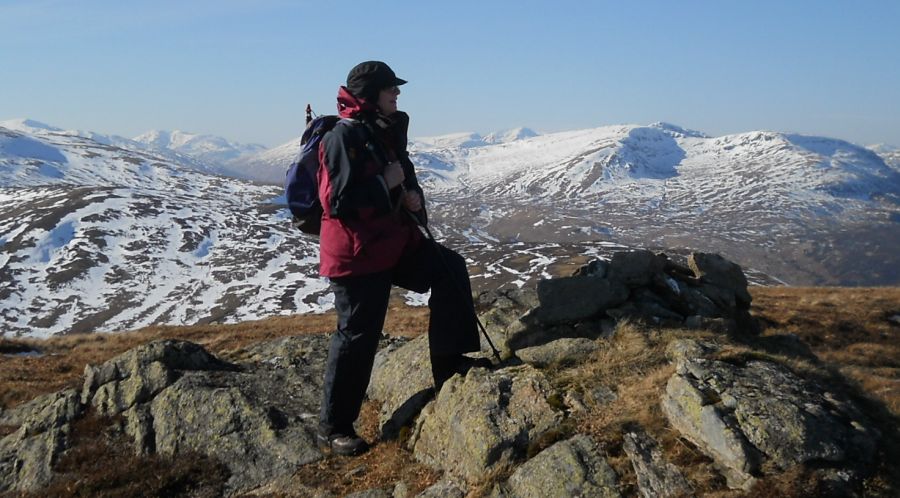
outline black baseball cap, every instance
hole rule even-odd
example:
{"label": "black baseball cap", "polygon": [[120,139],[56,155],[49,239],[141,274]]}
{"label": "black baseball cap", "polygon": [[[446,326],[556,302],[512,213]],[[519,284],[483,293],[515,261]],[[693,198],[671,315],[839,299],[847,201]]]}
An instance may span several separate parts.
{"label": "black baseball cap", "polygon": [[377,99],[378,92],[386,88],[405,84],[407,81],[397,77],[393,70],[386,63],[379,61],[366,61],[355,66],[348,74],[346,88],[356,96],[368,100],[372,100]]}

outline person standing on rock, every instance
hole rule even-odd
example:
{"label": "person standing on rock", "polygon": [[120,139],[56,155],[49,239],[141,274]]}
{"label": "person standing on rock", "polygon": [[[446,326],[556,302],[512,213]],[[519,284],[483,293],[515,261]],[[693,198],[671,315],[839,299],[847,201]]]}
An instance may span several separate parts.
{"label": "person standing on rock", "polygon": [[424,198],[407,151],[408,114],[398,111],[399,86],[405,84],[384,61],[366,61],[355,66],[338,92],[337,101],[341,120],[323,137],[319,152],[318,191],[323,210],[320,237],[320,275],[330,278],[337,315],[337,329],[332,337],[326,367],[318,437],[320,446],[337,454],[352,455],[365,451],[369,446],[353,430],[370,378],[377,346],[382,331],[392,284],[420,293],[431,290],[428,334],[432,369],[436,392],[454,373],[463,373],[473,366],[490,366],[490,360],[465,357],[463,353],[478,351],[480,346],[468,273],[464,259],[454,251],[425,240],[415,222],[427,223]]}

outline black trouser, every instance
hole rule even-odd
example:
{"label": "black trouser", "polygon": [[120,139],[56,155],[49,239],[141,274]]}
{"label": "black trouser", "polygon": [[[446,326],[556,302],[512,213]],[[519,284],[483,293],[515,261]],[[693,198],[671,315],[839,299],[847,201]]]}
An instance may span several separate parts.
{"label": "black trouser", "polygon": [[429,241],[423,241],[417,251],[406,257],[393,269],[368,275],[333,278],[332,283],[338,320],[336,332],[332,336],[326,367],[319,429],[322,434],[349,434],[353,432],[352,425],[358,416],[370,378],[377,346],[383,327],[391,286],[396,285],[419,293],[431,290],[429,302],[430,314],[428,335],[431,357],[449,357],[479,350],[480,346],[468,273],[464,259],[454,251]]}

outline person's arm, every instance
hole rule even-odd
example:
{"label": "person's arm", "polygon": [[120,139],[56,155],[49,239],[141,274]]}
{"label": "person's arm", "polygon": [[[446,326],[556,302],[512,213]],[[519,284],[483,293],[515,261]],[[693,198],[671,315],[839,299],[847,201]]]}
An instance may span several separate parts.
{"label": "person's arm", "polygon": [[404,187],[407,192],[414,192],[419,195],[421,203],[421,209],[415,213],[423,224],[427,224],[427,215],[424,192],[417,180],[414,166],[405,150],[399,154],[400,158],[400,162],[403,167],[405,177],[404,182]]}
{"label": "person's arm", "polygon": [[426,203],[423,189],[419,185],[415,171],[415,167],[409,157],[408,150],[408,137],[409,115],[401,111],[399,111],[391,116],[394,123],[395,136],[397,141],[394,145],[396,151],[400,162],[403,167],[404,177],[404,186],[407,191],[419,193],[422,209],[416,213],[422,223],[427,225],[427,218]]}
{"label": "person's arm", "polygon": [[327,199],[321,198],[323,208],[327,210],[330,216],[337,218],[364,218],[373,214],[385,214],[391,212],[392,206],[388,185],[382,175],[363,178],[362,173],[369,155],[364,146],[355,139],[353,131],[350,127],[338,125],[323,137],[319,152],[322,171],[327,173],[330,187],[326,192]]}

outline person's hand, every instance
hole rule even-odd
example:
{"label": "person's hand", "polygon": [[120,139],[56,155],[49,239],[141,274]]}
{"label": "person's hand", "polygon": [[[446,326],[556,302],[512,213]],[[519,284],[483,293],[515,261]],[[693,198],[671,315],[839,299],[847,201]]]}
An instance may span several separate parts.
{"label": "person's hand", "polygon": [[391,161],[385,168],[383,176],[386,183],[389,189],[393,189],[402,183],[405,178],[401,164],[397,161]]}
{"label": "person's hand", "polygon": [[403,202],[406,209],[411,212],[416,212],[422,210],[422,199],[418,192],[414,191],[405,191],[404,194]]}

